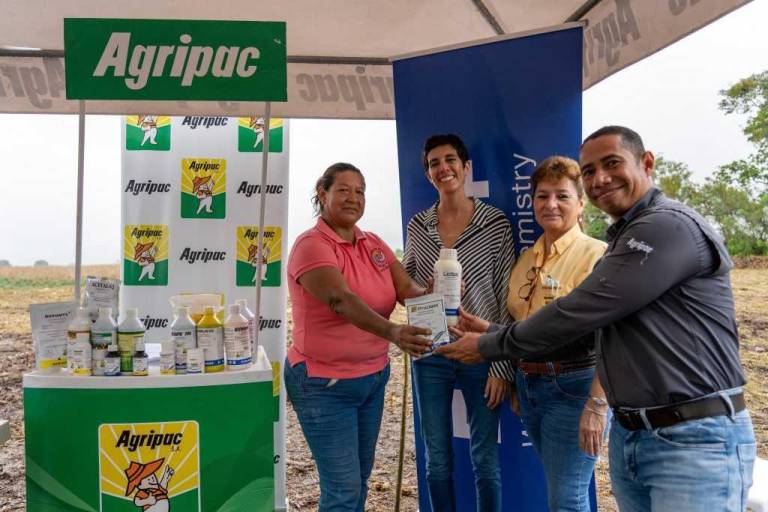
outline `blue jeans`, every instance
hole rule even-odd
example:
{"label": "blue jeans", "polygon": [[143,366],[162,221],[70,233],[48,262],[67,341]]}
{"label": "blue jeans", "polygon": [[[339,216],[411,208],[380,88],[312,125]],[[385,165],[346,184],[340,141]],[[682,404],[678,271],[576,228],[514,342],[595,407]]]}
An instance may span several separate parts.
{"label": "blue jeans", "polygon": [[447,359],[441,356],[433,355],[413,362],[413,383],[418,402],[418,408],[421,424],[421,433],[426,449],[426,474],[431,505],[434,512],[454,512],[456,508],[452,476],[453,470],[453,453],[452,404],[454,388],[461,390],[466,406],[470,432],[470,450],[475,479],[478,512],[501,512],[501,481],[497,442],[499,413],[499,407],[489,410],[484,393],[490,364],[468,365]]}
{"label": "blue jeans", "polygon": [[286,389],[316,463],[320,481],[320,492],[319,511],[346,511],[363,512],[367,493],[367,482],[373,468],[376,445],[382,418],[385,388],[390,374],[389,364],[380,372],[359,378],[341,379],[335,382],[328,378],[308,377],[305,363],[300,363],[292,367],[286,358],[284,376]]}
{"label": "blue jeans", "polygon": [[748,411],[744,410],[732,416],[721,416],[688,421],[669,427],[652,430],[628,431],[614,419],[611,427],[609,456],[612,487],[621,512],[656,512],[740,512],[745,510],[748,490],[752,482],[752,470],[756,449],[751,420]]}
{"label": "blue jeans", "polygon": [[579,446],[579,424],[584,405],[588,397],[595,370],[588,368],[558,375],[528,375],[518,369],[516,383],[521,416],[527,431],[528,436],[541,459],[547,484],[549,512],[590,512],[589,488],[596,459],[582,451]]}

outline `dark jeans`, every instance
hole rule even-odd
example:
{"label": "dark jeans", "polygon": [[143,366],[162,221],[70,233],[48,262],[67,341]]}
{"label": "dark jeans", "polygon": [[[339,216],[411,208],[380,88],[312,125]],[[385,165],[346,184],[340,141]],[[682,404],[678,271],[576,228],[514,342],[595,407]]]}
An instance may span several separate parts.
{"label": "dark jeans", "polygon": [[497,439],[498,433],[499,407],[489,410],[484,393],[490,364],[468,365],[434,355],[413,362],[413,382],[418,401],[422,437],[426,448],[426,473],[431,504],[433,512],[454,512],[456,508],[452,477],[453,469],[453,453],[452,406],[454,386],[461,391],[465,402],[470,430],[470,450],[475,479],[478,512],[501,512],[501,481]]}

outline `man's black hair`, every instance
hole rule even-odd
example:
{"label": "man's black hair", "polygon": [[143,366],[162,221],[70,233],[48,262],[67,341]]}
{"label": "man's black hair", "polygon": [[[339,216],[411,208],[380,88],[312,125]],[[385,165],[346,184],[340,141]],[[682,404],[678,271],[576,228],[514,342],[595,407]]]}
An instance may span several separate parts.
{"label": "man's black hair", "polygon": [[620,136],[622,146],[633,154],[638,161],[641,160],[646,151],[642,139],[638,133],[631,129],[623,126],[613,125],[602,127],[585,138],[581,146],[582,148],[588,141],[596,139],[603,136],[614,135]]}

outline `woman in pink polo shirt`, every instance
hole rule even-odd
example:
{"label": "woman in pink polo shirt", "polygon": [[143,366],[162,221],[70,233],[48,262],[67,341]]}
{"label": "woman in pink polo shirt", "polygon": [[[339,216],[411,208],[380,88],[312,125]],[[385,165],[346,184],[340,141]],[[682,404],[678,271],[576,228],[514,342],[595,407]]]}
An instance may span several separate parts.
{"label": "woman in pink polo shirt", "polygon": [[412,326],[395,324],[388,319],[397,301],[422,294],[426,291],[412,281],[387,245],[373,233],[361,231],[355,224],[363,215],[365,204],[365,182],[360,170],[348,163],[336,163],[327,169],[317,182],[313,203],[319,216],[316,225],[298,237],[289,256],[288,283],[293,315],[293,344],[289,349],[284,371],[286,389],[316,462],[320,479],[320,496],[319,511],[363,511],[383,409],[384,391],[389,375],[388,352],[390,342],[412,355],[420,355],[430,346],[429,331]]}

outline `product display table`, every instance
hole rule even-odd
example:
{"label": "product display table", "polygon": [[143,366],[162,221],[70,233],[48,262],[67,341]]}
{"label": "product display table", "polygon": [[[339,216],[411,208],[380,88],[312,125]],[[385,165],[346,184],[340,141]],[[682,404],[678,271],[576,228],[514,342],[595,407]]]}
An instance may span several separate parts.
{"label": "product display table", "polygon": [[27,508],[29,512],[52,511],[144,511],[148,512],[191,511],[273,511],[274,505],[273,425],[278,409],[271,366],[261,348],[255,364],[247,370],[197,375],[162,376],[151,371],[149,377],[78,377],[67,374],[26,374],[23,381],[26,446]]}

